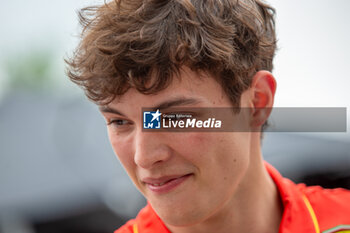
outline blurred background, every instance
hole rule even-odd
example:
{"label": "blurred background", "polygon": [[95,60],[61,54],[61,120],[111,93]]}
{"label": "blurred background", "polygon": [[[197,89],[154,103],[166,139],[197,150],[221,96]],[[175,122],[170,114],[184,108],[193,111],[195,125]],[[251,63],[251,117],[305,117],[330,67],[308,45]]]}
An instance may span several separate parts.
{"label": "blurred background", "polygon": [[[71,83],[65,75],[63,58],[69,56],[78,43],[79,28],[76,11],[85,6],[99,4],[104,1],[63,0],[57,1],[31,0],[2,1],[0,12],[0,233],[74,233],[111,232],[138,212],[141,207],[145,205],[145,201],[132,185],[112,151],[107,138],[104,121],[93,104],[86,100],[82,91]],[[350,2],[346,0],[281,1],[273,0],[268,2],[277,9],[277,31],[279,49],[276,56],[274,74],[278,83],[275,105],[281,107],[349,107],[350,103],[348,68],[350,64],[350,29],[348,25],[350,21]],[[263,151],[265,159],[273,165],[284,175],[295,181],[326,187],[341,187],[350,188],[350,137],[347,133],[265,133]]]}

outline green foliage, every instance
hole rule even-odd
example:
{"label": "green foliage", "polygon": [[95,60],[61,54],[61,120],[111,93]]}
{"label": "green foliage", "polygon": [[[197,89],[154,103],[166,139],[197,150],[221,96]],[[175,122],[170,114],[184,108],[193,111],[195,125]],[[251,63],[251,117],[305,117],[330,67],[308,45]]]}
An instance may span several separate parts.
{"label": "green foliage", "polygon": [[34,90],[43,89],[49,85],[52,80],[50,74],[53,64],[53,54],[48,51],[43,51],[38,50],[34,51],[21,54],[15,54],[10,57],[5,64],[5,71],[9,77],[9,87],[16,89],[18,88],[23,89],[30,89]]}

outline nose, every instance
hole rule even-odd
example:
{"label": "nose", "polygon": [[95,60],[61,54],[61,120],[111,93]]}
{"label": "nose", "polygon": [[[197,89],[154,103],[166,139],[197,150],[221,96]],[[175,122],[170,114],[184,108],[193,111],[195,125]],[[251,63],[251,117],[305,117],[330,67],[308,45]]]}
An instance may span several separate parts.
{"label": "nose", "polygon": [[144,132],[143,133],[141,129],[137,134],[135,138],[135,147],[134,162],[139,166],[146,169],[149,169],[156,165],[166,161],[170,159],[172,151],[167,142],[167,137],[161,133],[153,132]]}

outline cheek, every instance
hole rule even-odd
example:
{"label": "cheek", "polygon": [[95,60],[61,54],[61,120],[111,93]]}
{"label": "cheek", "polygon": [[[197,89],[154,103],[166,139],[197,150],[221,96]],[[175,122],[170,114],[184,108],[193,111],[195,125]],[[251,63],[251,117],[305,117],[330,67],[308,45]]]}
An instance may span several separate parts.
{"label": "cheek", "polygon": [[180,154],[186,156],[186,159],[192,162],[200,171],[204,175],[209,179],[221,179],[221,183],[224,180],[231,183],[234,177],[239,177],[241,173],[244,173],[245,168],[249,162],[249,155],[250,151],[249,147],[250,139],[249,134],[243,133],[202,133],[198,132],[196,133],[189,133],[179,138],[178,143],[179,143],[178,148],[181,148]]}
{"label": "cheek", "polygon": [[194,166],[200,175],[199,178],[202,179],[206,179],[211,176],[215,174],[219,169],[224,169],[224,166],[229,166],[226,161],[223,160],[224,151],[227,149],[227,145],[224,145],[225,139],[216,133],[200,132],[189,132],[191,133],[176,134],[174,139],[172,142],[172,148],[177,151],[177,154]]}
{"label": "cheek", "polygon": [[205,152],[211,147],[211,141],[212,141],[211,137],[208,133],[194,132],[190,132],[186,133],[174,133],[174,135],[171,141],[172,146],[171,147],[181,155],[185,159],[195,164],[199,161],[205,156]]}
{"label": "cheek", "polygon": [[250,143],[249,136],[241,133],[236,133],[231,135],[224,138],[219,146],[218,158],[212,162],[217,164],[217,168],[215,172],[219,173],[222,179],[219,183],[226,184],[232,188],[235,188],[241,180],[246,172],[248,168],[250,160]]}
{"label": "cheek", "polygon": [[250,154],[250,142],[249,135],[245,133],[233,133],[222,137],[217,145],[218,155],[220,156],[217,161],[221,161],[223,167],[225,167],[232,172],[241,170],[240,167],[245,166],[249,162]]}
{"label": "cheek", "polygon": [[120,137],[115,133],[110,130],[108,130],[108,136],[113,150],[115,154],[126,171],[131,175],[133,168],[134,170],[135,165],[133,157],[133,142],[131,139]]}

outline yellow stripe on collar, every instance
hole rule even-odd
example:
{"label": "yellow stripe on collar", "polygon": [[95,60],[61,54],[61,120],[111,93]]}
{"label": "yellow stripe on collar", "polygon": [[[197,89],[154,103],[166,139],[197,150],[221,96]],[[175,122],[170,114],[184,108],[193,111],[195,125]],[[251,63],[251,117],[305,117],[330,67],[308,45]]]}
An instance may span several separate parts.
{"label": "yellow stripe on collar", "polygon": [[133,226],[133,233],[139,233],[138,230],[138,228],[136,222]]}
{"label": "yellow stripe on collar", "polygon": [[316,233],[320,233],[320,230],[317,218],[316,217],[315,213],[309,201],[305,195],[303,195],[303,199],[309,212],[313,222],[315,230]]}

